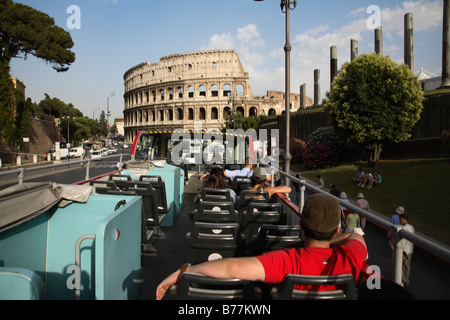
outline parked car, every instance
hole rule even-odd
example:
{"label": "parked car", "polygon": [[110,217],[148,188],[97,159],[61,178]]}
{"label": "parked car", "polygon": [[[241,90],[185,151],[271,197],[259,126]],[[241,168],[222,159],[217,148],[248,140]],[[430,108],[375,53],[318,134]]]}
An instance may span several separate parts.
{"label": "parked car", "polygon": [[101,151],[101,155],[104,156],[108,156],[109,154],[109,152],[107,148],[102,148]]}
{"label": "parked car", "polygon": [[91,154],[91,160],[102,160],[102,151],[100,150],[94,150]]}

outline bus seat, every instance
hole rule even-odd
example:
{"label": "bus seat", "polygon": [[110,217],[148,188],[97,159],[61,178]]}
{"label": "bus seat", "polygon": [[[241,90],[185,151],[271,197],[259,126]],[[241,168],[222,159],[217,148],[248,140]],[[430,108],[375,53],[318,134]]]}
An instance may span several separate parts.
{"label": "bus seat", "polygon": [[231,184],[231,188],[237,193],[235,194],[240,194],[242,190],[248,189],[252,187],[251,182],[251,177],[247,176],[235,176],[232,181]]}
{"label": "bus seat", "polygon": [[239,217],[233,202],[203,201],[199,201],[198,205],[198,209],[194,217],[194,222],[206,222],[217,223],[230,222],[239,223]]}
{"label": "bus seat", "polygon": [[[317,300],[321,299],[336,300],[350,300],[354,299],[356,295],[355,282],[353,276],[349,274],[326,276],[317,276],[295,275],[291,274],[286,276],[281,284],[278,288],[272,288],[271,297],[275,300]],[[295,288],[298,285],[304,285],[319,286],[330,285],[342,287],[342,289],[327,291],[303,290],[299,290]]]}
{"label": "bus seat", "polygon": [[220,189],[204,188],[202,191],[200,199],[204,201],[220,201],[233,202],[233,198],[232,198],[229,190],[227,189]]}
{"label": "bus seat", "polygon": [[194,273],[185,272],[181,275],[179,283],[176,285],[172,286],[168,294],[169,300],[244,300],[253,299],[254,295],[252,284],[250,281],[235,279],[217,279]]}
{"label": "bus seat", "polygon": [[247,207],[250,203],[260,202],[267,203],[270,201],[269,195],[267,191],[249,190],[242,190],[240,194],[239,195],[238,200],[236,206],[237,209],[240,210]]}
{"label": "bus seat", "polygon": [[[151,184],[149,183],[142,185],[142,183],[129,181],[124,181],[124,183],[129,183],[129,186],[124,186],[124,190],[117,188],[100,188],[102,189],[97,188],[97,193],[102,194],[129,196],[141,196],[142,198],[141,244],[144,249],[147,248],[153,236],[159,234],[159,227],[161,220],[159,219],[158,212],[156,209],[155,194],[154,190],[151,188]],[[114,181],[109,180],[108,182],[112,182],[111,186],[115,185]]]}
{"label": "bus seat", "polygon": [[104,194],[109,190],[113,190],[120,191],[114,181],[110,180],[105,181],[97,180],[95,181],[90,181],[90,186],[94,187],[93,188],[93,192],[95,193]]}
{"label": "bus seat", "polygon": [[187,262],[194,264],[211,260],[241,256],[242,256],[245,250],[245,237],[240,232],[240,226],[236,223],[211,223],[197,222],[194,223],[192,232],[186,235],[187,241],[187,252],[186,257]]}
{"label": "bus seat", "polygon": [[111,175],[109,175],[109,180],[118,181],[124,181],[122,180],[128,181],[132,181],[132,179],[130,175],[113,174]]}
{"label": "bus seat", "polygon": [[142,175],[144,176],[140,176],[139,181],[145,181],[149,180],[156,191],[157,205],[159,211],[164,214],[169,212],[170,208],[167,203],[167,199],[166,192],[165,183],[162,179],[161,176],[146,176]]}
{"label": "bus seat", "polygon": [[301,228],[297,225],[262,225],[258,234],[254,235],[249,246],[249,251],[251,256],[261,255],[262,254],[270,251],[279,250],[286,248],[300,248],[304,245],[301,239]]}
{"label": "bus seat", "polygon": [[241,226],[242,232],[247,238],[247,245],[249,245],[253,236],[257,234],[262,225],[267,224],[285,224],[285,217],[281,203],[256,203],[251,203],[245,208],[247,209],[241,211],[242,222]]}
{"label": "bus seat", "polygon": [[158,204],[157,194],[156,190],[150,182],[130,182],[130,185],[127,190],[136,192],[136,194],[143,197],[143,208],[145,212],[146,224],[148,226],[159,226],[164,218],[167,214],[162,211],[158,209]]}

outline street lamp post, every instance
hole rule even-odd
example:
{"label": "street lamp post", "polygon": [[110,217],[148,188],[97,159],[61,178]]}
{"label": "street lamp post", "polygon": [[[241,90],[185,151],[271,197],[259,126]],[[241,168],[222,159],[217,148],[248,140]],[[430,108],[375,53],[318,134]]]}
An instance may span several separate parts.
{"label": "street lamp post", "polygon": [[[68,150],[68,163],[70,160],[70,150],[71,146],[70,141],[70,121],[71,117],[69,114],[67,117],[67,138],[66,146]],[[63,117],[64,120],[66,117]]]}
{"label": "street lamp post", "polygon": [[232,108],[232,112],[233,126],[233,130],[237,129],[236,128],[236,123],[235,125],[236,117],[235,102],[235,98],[236,94],[234,91],[233,94],[229,93],[228,94],[228,106],[231,106]]}
{"label": "street lamp post", "polygon": [[100,110],[100,107],[98,107],[94,109],[93,112],[93,120],[95,120],[95,111]]}
{"label": "street lamp post", "polygon": [[115,96],[115,92],[111,92],[113,93],[110,93],[107,99],[107,112],[106,117],[107,115],[107,138],[109,134],[109,118],[111,114],[109,107],[109,102],[110,98],[114,97]]}
{"label": "street lamp post", "polygon": [[[290,164],[292,157],[290,150],[290,53],[292,48],[290,44],[290,10],[294,10],[297,5],[297,0],[281,0],[281,5],[280,3],[281,11],[285,13],[286,19],[286,43],[284,48],[285,52],[285,104],[286,122],[285,155],[284,157],[285,161],[285,171],[290,175]],[[288,187],[290,184],[290,179],[285,175],[285,183]],[[253,0],[256,1],[265,1],[263,0]]]}

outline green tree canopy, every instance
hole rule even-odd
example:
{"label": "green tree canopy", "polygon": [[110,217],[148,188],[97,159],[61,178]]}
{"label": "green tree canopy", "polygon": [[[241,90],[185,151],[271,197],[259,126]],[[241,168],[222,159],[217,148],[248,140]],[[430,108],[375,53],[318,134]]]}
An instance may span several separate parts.
{"label": "green tree canopy", "polygon": [[[70,122],[66,119],[62,119],[60,124],[61,132],[63,137],[67,138],[67,134],[69,134],[70,143],[73,143],[74,146],[80,145],[84,141],[94,137],[100,138],[102,134],[102,129],[98,121],[81,116],[75,116],[70,119]],[[70,126],[68,131],[67,125]]]}
{"label": "green tree canopy", "polygon": [[397,143],[407,140],[410,136],[413,127],[419,119],[423,107],[422,103],[423,95],[420,84],[412,71],[405,65],[399,65],[387,57],[375,53],[362,55],[350,63],[345,63],[340,72],[333,82],[325,104],[325,108],[338,137],[345,141],[349,140],[362,146],[372,151],[371,161],[378,161],[382,144],[390,142]]}
{"label": "green tree canopy", "polygon": [[45,94],[45,99],[40,101],[39,106],[40,113],[47,115],[54,116],[55,118],[72,117],[81,117],[83,116],[82,112],[74,107],[71,103],[67,104],[64,102],[57,98],[52,98],[47,94]]}
{"label": "green tree canopy", "polygon": [[22,54],[26,57],[29,53],[52,64],[53,68],[59,72],[67,71],[69,67],[75,60],[75,54],[70,50],[74,44],[69,33],[55,25],[55,20],[46,14],[28,6],[19,3],[15,3],[11,0],[0,0],[0,61],[3,66],[9,65],[10,60]]}
{"label": "green tree canopy", "polygon": [[239,113],[235,113],[233,114],[228,115],[230,116],[225,117],[225,124],[223,129],[221,130],[224,131],[227,129],[242,129],[246,131],[250,129],[254,129],[258,131],[260,127],[264,122],[267,118],[267,116],[263,115],[255,117],[245,117],[241,114]]}
{"label": "green tree canopy", "polygon": [[55,20],[46,14],[26,5],[15,3],[11,0],[0,0],[0,136],[6,143],[20,141],[20,134],[25,131],[28,123],[24,118],[29,112],[31,101],[22,101],[22,98],[15,93],[10,76],[10,65],[11,59],[21,57],[25,58],[30,54],[46,61],[51,64],[56,71],[60,72],[67,71],[69,67],[75,60],[75,54],[70,50],[74,44],[69,33],[55,25]]}

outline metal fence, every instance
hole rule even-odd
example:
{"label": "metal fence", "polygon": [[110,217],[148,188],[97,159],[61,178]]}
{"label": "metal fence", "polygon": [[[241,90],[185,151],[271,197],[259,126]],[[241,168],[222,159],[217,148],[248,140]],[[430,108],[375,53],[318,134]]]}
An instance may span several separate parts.
{"label": "metal fence", "polygon": [[[66,160],[61,160],[60,163],[54,163],[50,165],[41,165],[30,167],[24,167],[12,170],[6,170],[0,172],[0,182],[3,182],[7,176],[13,176],[9,179],[11,182],[16,181],[20,184],[24,183],[25,178],[30,176],[32,172],[38,172],[38,171],[43,173],[48,172],[55,173],[65,168],[69,168],[77,165],[85,167],[86,172],[85,175],[85,180],[90,180],[90,173],[91,159],[83,159],[81,160],[74,160],[70,161]],[[122,153],[117,155],[105,156],[101,159],[119,158],[119,161],[122,165],[123,161],[123,157]]]}

